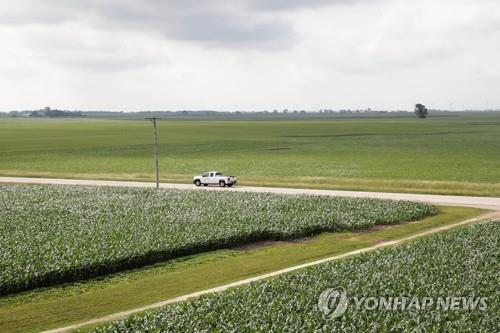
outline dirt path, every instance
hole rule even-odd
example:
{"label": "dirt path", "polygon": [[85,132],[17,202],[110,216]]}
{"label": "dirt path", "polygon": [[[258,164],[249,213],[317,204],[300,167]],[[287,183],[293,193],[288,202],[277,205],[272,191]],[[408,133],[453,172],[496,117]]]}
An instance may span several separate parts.
{"label": "dirt path", "polygon": [[500,219],[500,211],[489,212],[478,217],[448,225],[435,228],[410,236],[396,240],[388,241],[377,244],[373,246],[360,249],[342,254],[307,263],[295,266],[254,277],[245,279],[228,284],[196,292],[160,302],[137,308],[117,313],[76,324],[47,331],[41,333],[59,333],[68,332],[79,329],[86,326],[122,319],[137,313],[161,307],[170,304],[185,301],[199,296],[217,292],[221,292],[227,289],[248,284],[257,281],[273,277],[285,273],[312,266],[379,249],[400,244],[404,242],[428,235],[444,231],[467,224],[485,222],[495,219]]}
{"label": "dirt path", "polygon": [[[324,190],[262,187],[247,187],[239,186],[231,188],[209,187],[202,187],[198,188],[191,184],[184,184],[162,183],[160,188],[173,189],[192,189],[221,191],[220,190],[247,192],[272,193],[285,194],[302,194],[321,195],[351,197],[362,197],[386,199],[416,201],[442,205],[463,206],[474,207],[500,211],[500,198],[494,197],[454,196],[446,195],[415,194],[401,193],[371,192],[354,191]],[[117,186],[140,187],[154,187],[153,183],[142,182],[120,181],[87,180],[65,179],[33,178],[11,177],[0,177],[0,183],[31,184],[81,185],[94,186]]]}

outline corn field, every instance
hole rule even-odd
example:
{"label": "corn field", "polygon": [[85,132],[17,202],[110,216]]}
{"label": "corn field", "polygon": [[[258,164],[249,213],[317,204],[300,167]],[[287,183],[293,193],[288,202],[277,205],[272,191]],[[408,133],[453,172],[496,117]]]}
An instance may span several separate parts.
{"label": "corn field", "polygon": [[399,201],[313,196],[294,196],[256,193],[165,190],[156,191],[151,189],[80,187],[40,185],[0,185],[0,295],[99,276],[162,261],[181,256],[261,240],[283,240],[309,236],[322,232],[366,229],[377,224],[392,224],[415,220],[437,213],[435,208],[426,204]]}

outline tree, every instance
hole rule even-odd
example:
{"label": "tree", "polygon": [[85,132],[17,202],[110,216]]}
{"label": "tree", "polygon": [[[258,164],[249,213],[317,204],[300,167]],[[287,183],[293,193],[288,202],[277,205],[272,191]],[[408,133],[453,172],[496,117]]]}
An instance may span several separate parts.
{"label": "tree", "polygon": [[29,117],[33,118],[37,117],[38,118],[43,116],[37,111],[33,111],[29,116]]}
{"label": "tree", "polygon": [[415,113],[418,118],[426,118],[428,114],[428,110],[424,105],[419,103],[415,105]]}

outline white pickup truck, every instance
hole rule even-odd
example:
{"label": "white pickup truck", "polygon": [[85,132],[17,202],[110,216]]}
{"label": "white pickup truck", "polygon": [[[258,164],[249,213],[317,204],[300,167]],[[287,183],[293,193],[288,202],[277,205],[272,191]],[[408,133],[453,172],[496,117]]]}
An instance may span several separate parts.
{"label": "white pickup truck", "polygon": [[219,185],[221,188],[226,186],[231,187],[238,182],[236,176],[224,176],[221,172],[215,171],[210,171],[197,176],[193,177],[193,182],[197,187],[202,185],[206,186],[211,185]]}

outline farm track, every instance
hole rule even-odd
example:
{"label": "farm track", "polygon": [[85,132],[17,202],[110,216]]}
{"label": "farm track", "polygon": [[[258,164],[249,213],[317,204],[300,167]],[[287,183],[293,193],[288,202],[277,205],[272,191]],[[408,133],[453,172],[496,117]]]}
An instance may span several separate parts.
{"label": "farm track", "polygon": [[93,325],[96,325],[111,321],[123,319],[131,315],[150,310],[156,309],[167,305],[185,301],[204,295],[224,291],[228,289],[248,284],[257,281],[277,276],[286,273],[316,265],[349,257],[360,254],[396,245],[422,237],[441,232],[465,225],[475,223],[484,223],[496,219],[500,219],[500,210],[498,211],[490,212],[474,218],[452,224],[434,228],[429,230],[396,240],[385,241],[372,246],[303,264],[290,267],[258,276],[237,281],[232,283],[192,293],[149,305],[109,315],[68,326],[63,327],[42,332],[43,333],[60,333],[69,332]]}
{"label": "farm track", "polygon": [[[404,200],[424,202],[441,205],[474,207],[500,211],[500,198],[490,197],[461,196],[401,193],[375,192],[332,190],[297,189],[291,188],[255,187],[238,186],[231,188],[209,187],[202,187],[198,188],[191,184],[161,183],[160,187],[166,189],[171,189],[190,190],[197,189],[202,190],[251,192],[289,194],[299,194],[320,195],[350,197],[376,198],[381,199]],[[0,177],[0,183],[21,184],[41,184],[64,185],[96,186],[141,187],[155,187],[154,183],[144,182],[120,181],[89,180],[67,179],[35,178],[15,177]]]}

